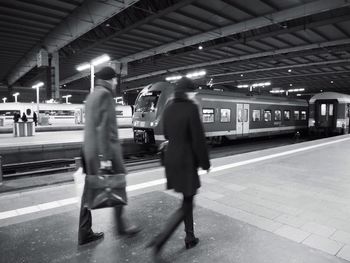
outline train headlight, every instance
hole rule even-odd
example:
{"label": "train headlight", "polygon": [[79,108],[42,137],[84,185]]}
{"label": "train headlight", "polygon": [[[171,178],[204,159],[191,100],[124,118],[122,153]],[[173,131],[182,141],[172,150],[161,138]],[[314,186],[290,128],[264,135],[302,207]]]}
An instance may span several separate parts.
{"label": "train headlight", "polygon": [[150,122],[150,126],[153,127],[158,125],[158,121],[157,120],[153,122]]}

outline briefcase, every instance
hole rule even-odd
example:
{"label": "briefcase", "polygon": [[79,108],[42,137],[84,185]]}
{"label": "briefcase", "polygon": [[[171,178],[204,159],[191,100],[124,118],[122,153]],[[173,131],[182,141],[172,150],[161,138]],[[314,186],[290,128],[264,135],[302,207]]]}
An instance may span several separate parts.
{"label": "briefcase", "polygon": [[87,175],[85,185],[86,196],[84,205],[91,209],[96,209],[126,205],[127,203],[126,187],[125,174],[113,174],[110,172],[106,174],[102,169],[98,175]]}
{"label": "briefcase", "polygon": [[161,165],[164,166],[165,166],[165,156],[167,149],[169,141],[167,140],[163,142],[159,145],[158,152],[159,157]]}

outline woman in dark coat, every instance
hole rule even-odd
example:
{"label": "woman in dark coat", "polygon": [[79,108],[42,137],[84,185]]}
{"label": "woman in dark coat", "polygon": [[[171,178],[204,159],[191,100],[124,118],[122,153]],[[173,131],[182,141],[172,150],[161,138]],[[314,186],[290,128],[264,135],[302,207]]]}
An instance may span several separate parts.
{"label": "woman in dark coat", "polygon": [[163,125],[165,138],[169,141],[164,160],[167,183],[167,188],[183,194],[183,202],[181,207],[172,216],[169,221],[163,232],[156,237],[150,244],[153,248],[156,256],[171,235],[182,221],[184,221],[186,234],[185,243],[187,249],[195,246],[200,240],[194,236],[193,219],[193,199],[197,192],[197,190],[200,186],[200,181],[197,170],[200,167],[205,170],[209,170],[210,164],[205,137],[197,106],[192,101],[187,98],[187,94],[185,93],[194,89],[194,85],[188,78],[183,78],[175,85],[175,97],[166,108],[163,115]]}

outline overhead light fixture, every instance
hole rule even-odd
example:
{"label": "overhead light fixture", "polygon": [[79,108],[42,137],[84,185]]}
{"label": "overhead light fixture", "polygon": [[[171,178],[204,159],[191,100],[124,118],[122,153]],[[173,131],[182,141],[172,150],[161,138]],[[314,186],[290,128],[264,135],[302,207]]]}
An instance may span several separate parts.
{"label": "overhead light fixture", "polygon": [[170,76],[165,78],[166,81],[175,81],[180,79],[183,77],[180,75],[176,75],[174,76]]}
{"label": "overhead light fixture", "polygon": [[335,82],[333,80],[329,83],[333,84]]}
{"label": "overhead light fixture", "polygon": [[92,60],[91,63],[94,67],[95,66],[99,65],[108,61],[110,61],[110,59],[109,55],[105,54]]}
{"label": "overhead light fixture", "polygon": [[302,96],[302,94],[296,94],[296,96]]}
{"label": "overhead light fixture", "polygon": [[286,90],[282,90],[278,89],[280,90],[270,90],[270,93],[276,94],[280,93],[284,93],[285,91]]}
{"label": "overhead light fixture", "polygon": [[297,89],[289,89],[288,92],[300,92],[306,90],[304,88],[301,88]]}
{"label": "overhead light fixture", "polygon": [[245,75],[243,74],[239,75],[242,77]]}
{"label": "overhead light fixture", "polygon": [[66,95],[61,97],[66,99],[66,104],[70,104],[68,101],[68,99],[72,97],[72,95]]}
{"label": "overhead light fixture", "polygon": [[238,85],[237,88],[247,88],[250,86],[246,84],[241,84],[243,85]]}
{"label": "overhead light fixture", "polygon": [[292,72],[292,69],[288,69],[288,72]]}
{"label": "overhead light fixture", "polygon": [[256,83],[252,84],[253,89],[255,87],[259,87],[270,86],[271,84],[271,82],[264,82],[260,83]]}
{"label": "overhead light fixture", "polygon": [[202,70],[200,71],[194,72],[186,74],[186,77],[189,78],[198,78],[203,76],[206,75],[206,71]]}
{"label": "overhead light fixture", "polygon": [[289,84],[289,86],[293,86],[293,84]]}
{"label": "overhead light fixture", "polygon": [[89,69],[90,69],[91,65],[89,63],[86,63],[82,64],[76,67],[77,70],[79,71],[83,71]]}
{"label": "overhead light fixture", "polygon": [[203,48],[202,44],[201,46],[200,44],[198,47],[199,50],[202,50]]}
{"label": "overhead light fixture", "polygon": [[40,82],[32,86],[33,89],[39,88],[45,85],[44,84],[43,82]]}

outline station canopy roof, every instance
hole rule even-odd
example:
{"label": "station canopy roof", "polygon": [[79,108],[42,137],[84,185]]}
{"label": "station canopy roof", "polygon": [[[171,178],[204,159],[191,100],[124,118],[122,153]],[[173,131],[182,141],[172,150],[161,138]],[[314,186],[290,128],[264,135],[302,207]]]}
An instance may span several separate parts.
{"label": "station canopy roof", "polygon": [[168,76],[180,74],[184,75],[195,70],[206,70],[206,75],[203,81],[214,84],[229,85],[249,84],[270,81],[272,85],[261,89],[276,89],[305,88],[305,93],[316,93],[321,90],[350,93],[350,2],[342,0],[244,0],[59,0],[14,0],[0,2],[0,81],[5,85],[15,85],[30,86],[42,70],[36,66],[36,56],[41,48],[51,52],[59,51],[60,81],[61,85],[73,83],[88,83],[88,72],[78,72],[75,66],[106,53],[114,60],[128,64],[128,75],[122,78],[123,90],[131,90],[164,79]]}

